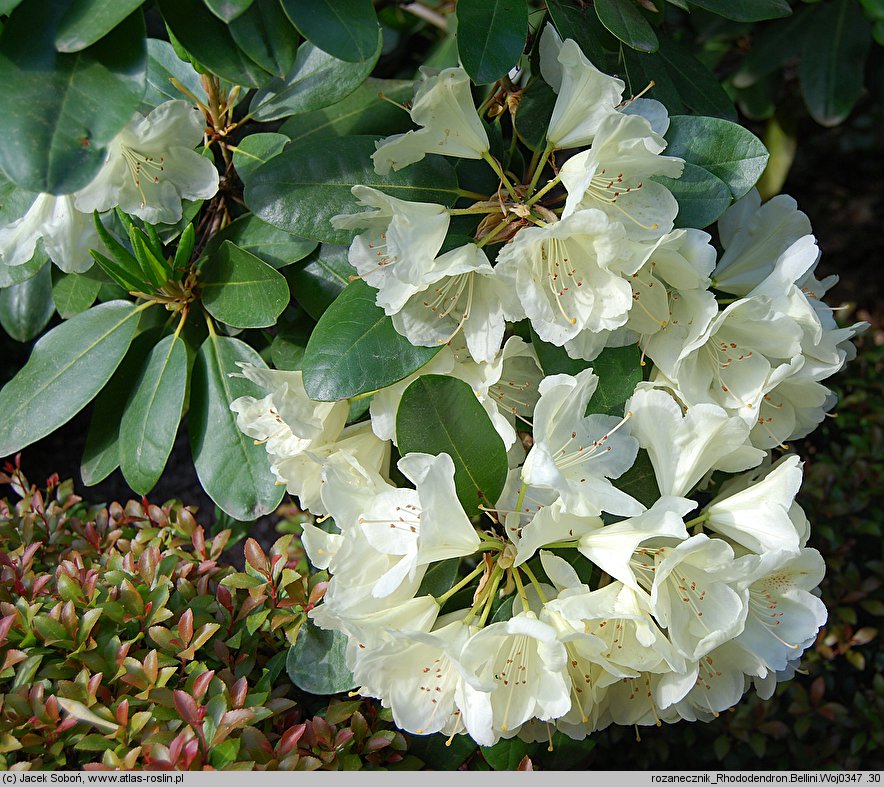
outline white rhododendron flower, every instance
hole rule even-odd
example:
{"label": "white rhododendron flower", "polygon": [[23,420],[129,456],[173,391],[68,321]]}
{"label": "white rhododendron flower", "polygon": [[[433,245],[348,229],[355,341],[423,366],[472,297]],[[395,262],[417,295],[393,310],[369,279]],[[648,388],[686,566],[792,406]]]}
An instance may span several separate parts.
{"label": "white rhododendron flower", "polygon": [[427,69],[422,69],[423,80],[417,89],[409,112],[413,121],[423,128],[386,138],[377,144],[377,150],[372,156],[376,172],[383,175],[392,169],[397,171],[424,158],[426,154],[432,153],[470,159],[478,159],[488,155],[489,143],[487,135],[473,104],[469,76],[462,68],[448,68],[434,75]]}
{"label": "white rhododendron flower", "polygon": [[179,222],[182,215],[182,200],[208,199],[216,194],[219,184],[218,172],[212,161],[196,152],[193,148],[202,141],[205,122],[201,112],[183,100],[172,100],[161,104],[145,117],[138,115],[116,136],[109,146],[105,162],[92,182],[74,196],[77,210],[89,213],[95,210],[102,212],[118,206],[125,212],[138,217],[151,224]]}

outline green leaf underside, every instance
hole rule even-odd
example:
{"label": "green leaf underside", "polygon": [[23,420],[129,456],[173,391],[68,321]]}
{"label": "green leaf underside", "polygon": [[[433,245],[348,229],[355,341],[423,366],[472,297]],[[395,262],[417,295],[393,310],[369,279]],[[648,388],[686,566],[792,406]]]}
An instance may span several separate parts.
{"label": "green leaf underside", "polygon": [[238,339],[211,334],[200,346],[192,373],[189,420],[189,433],[195,467],[202,486],[219,508],[237,520],[250,522],[276,509],[284,493],[284,487],[275,484],[265,449],[239,430],[229,406],[239,396],[250,395],[259,398],[264,394],[258,387],[241,377],[230,377],[230,373],[238,373],[237,360],[262,367],[266,366],[256,351]]}
{"label": "green leaf underside", "polygon": [[148,60],[147,71],[147,88],[142,101],[142,111],[148,111],[167,100],[188,98],[171,83],[170,78],[174,77],[178,81],[196,98],[207,104],[208,99],[198,75],[189,64],[179,59],[170,43],[159,39],[147,39]]}
{"label": "green leaf underside", "polygon": [[308,397],[317,401],[333,401],[384,388],[403,379],[429,362],[441,348],[415,347],[396,331],[391,320],[375,303],[375,290],[360,280],[352,282],[325,312],[312,333],[303,360],[303,380]]}
{"label": "green leaf underside", "polygon": [[9,178],[24,188],[39,192],[68,193],[83,187],[91,181],[104,161],[107,145],[128,122],[139,105],[146,81],[146,54],[143,19],[137,14],[131,16],[95,45],[75,54],[58,53],[55,48],[55,34],[68,3],[63,0],[47,0],[41,3],[24,3],[9,19],[0,38],[0,80],[4,86],[4,110],[0,115],[0,166]]}
{"label": "green leaf underside", "polygon": [[27,363],[0,392],[0,412],[5,413],[0,425],[0,456],[10,455],[50,433],[73,417],[101,390],[123,358],[135,334],[139,316],[131,303],[124,301],[110,301],[78,315],[47,333],[37,342]]}
{"label": "green leaf underside", "polygon": [[94,302],[97,297],[104,279],[98,266],[94,266],[82,274],[64,274],[53,267],[52,276],[52,298],[59,315],[64,319],[68,319],[88,309]]}
{"label": "green leaf underside", "polygon": [[396,418],[397,443],[401,453],[420,452],[435,454],[448,453],[455,465],[455,482],[458,498],[469,516],[480,513],[479,505],[493,506],[502,492],[508,469],[506,450],[489,417],[469,385],[456,378],[431,374],[418,377],[403,393]]}
{"label": "green leaf underside", "polygon": [[509,72],[518,61],[522,53],[528,31],[528,8],[526,0],[459,0],[456,10],[458,51],[465,70],[476,84],[488,84],[494,82]]}
{"label": "green leaf underside", "polygon": [[342,60],[354,62],[368,60],[376,48],[378,32],[378,20],[370,0],[282,0],[282,6],[291,21],[305,38],[317,47]]}
{"label": "green leaf underside", "polygon": [[58,51],[64,53],[78,52],[96,42],[108,33],[142,5],[142,0],[73,0],[61,20],[56,34],[55,43]]}
{"label": "green leaf underside", "polygon": [[309,693],[319,695],[329,695],[351,690],[355,685],[352,674],[346,666],[346,653],[348,638],[340,632],[320,629],[308,620],[301,627],[294,646],[289,649],[286,660],[286,670],[290,680],[299,688]]}
{"label": "green leaf underside", "polygon": [[224,241],[219,248],[200,269],[199,284],[202,296],[202,303],[211,315],[225,324],[240,328],[272,327],[289,302],[289,291],[285,278],[272,267],[254,255],[239,248],[229,241]]}
{"label": "green leaf underside", "polygon": [[9,336],[19,342],[27,342],[34,338],[45,328],[55,311],[51,280],[50,265],[46,264],[36,275],[22,282],[0,290],[0,324]]}
{"label": "green leaf underside", "polygon": [[329,220],[335,215],[355,212],[359,209],[350,191],[353,186],[359,184],[370,186],[403,200],[453,205],[459,194],[454,168],[442,157],[430,156],[400,171],[381,176],[376,173],[370,155],[375,151],[374,137],[358,136],[330,140],[319,150],[312,144],[290,145],[284,151],[254,173],[245,190],[245,203],[264,221],[292,233],[326,243],[348,245],[354,236],[352,230],[335,230]]}
{"label": "green leaf underside", "polygon": [[221,20],[228,23],[235,19],[245,12],[252,4],[254,0],[204,0],[206,6]]}
{"label": "green leaf underside", "polygon": [[187,383],[187,352],[183,340],[176,335],[169,335],[156,344],[147,357],[130,399],[124,409],[120,426],[120,466],[124,477],[131,488],[139,494],[146,495],[155,485],[164,469],[174,443],[183,407]]}
{"label": "green leaf underside", "polygon": [[594,6],[601,22],[612,34],[632,48],[641,52],[651,53],[656,51],[659,47],[659,41],[656,34],[648,21],[643,15],[637,3],[632,0],[596,0]]}
{"label": "green leaf underside", "polygon": [[709,226],[721,216],[731,203],[732,193],[728,185],[708,171],[691,163],[686,163],[681,177],[677,179],[659,177],[653,178],[672,192],[679,204],[679,211],[675,219],[675,227],[680,228],[688,227],[701,229]]}

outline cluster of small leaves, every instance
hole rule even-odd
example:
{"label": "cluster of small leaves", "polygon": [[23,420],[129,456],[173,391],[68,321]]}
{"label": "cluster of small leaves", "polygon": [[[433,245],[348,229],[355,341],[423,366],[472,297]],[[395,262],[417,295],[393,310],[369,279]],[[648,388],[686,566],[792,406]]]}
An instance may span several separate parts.
{"label": "cluster of small leaves", "polygon": [[327,770],[409,765],[404,738],[391,728],[389,715],[362,701],[334,702],[306,695],[286,678],[286,659],[302,648],[298,635],[308,609],[322,597],[325,587],[324,575],[302,576],[301,552],[292,535],[282,536],[267,555],[253,540],[246,541],[244,573],[220,561],[230,530],[208,539],[190,509],[174,503],[160,507],[145,500],[89,509],[72,491],[72,485],[52,477],[43,491],[30,486],[18,466],[8,466],[0,481],[11,484],[20,501],[0,501],[0,756],[3,767],[127,769],[198,769],[205,768]]}

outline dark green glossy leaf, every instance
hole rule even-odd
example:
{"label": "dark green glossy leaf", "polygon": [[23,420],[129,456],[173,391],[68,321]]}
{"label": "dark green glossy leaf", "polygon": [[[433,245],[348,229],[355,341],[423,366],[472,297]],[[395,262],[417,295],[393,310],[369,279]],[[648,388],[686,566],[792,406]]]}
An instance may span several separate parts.
{"label": "dark green glossy leaf", "polygon": [[52,298],[59,315],[64,319],[68,319],[90,308],[96,299],[102,284],[106,279],[96,265],[81,274],[72,273],[66,274],[54,268],[52,272]]}
{"label": "dark green glossy leaf", "polygon": [[345,635],[337,631],[320,629],[307,619],[301,627],[294,646],[289,649],[286,661],[286,670],[290,680],[299,688],[312,694],[321,695],[330,695],[350,690],[355,686],[352,674],[346,665],[346,654],[348,639]]}
{"label": "dark green glossy leaf", "polygon": [[375,303],[376,291],[360,280],[352,282],[322,316],[312,334],[303,361],[303,380],[308,397],[317,401],[333,401],[384,388],[403,379],[430,361],[440,348],[415,347],[395,331],[391,320]]}
{"label": "dark green glossy leaf", "polygon": [[104,161],[108,144],[129,121],[139,105],[146,83],[146,50],[144,40],[144,23],[140,14],[132,15],[99,42],[79,53],[66,55],[55,50],[55,37],[59,23],[68,5],[67,0],[47,0],[42,2],[24,4],[13,13],[0,35],[0,81],[4,86],[4,110],[0,115],[0,167],[10,179],[24,188],[39,192],[68,193],[83,187],[91,181]]}
{"label": "dark green glossy leaf", "polygon": [[190,64],[183,61],[176,55],[173,47],[166,41],[155,39],[147,39],[148,60],[147,71],[147,88],[142,101],[142,108],[146,112],[168,100],[183,99],[192,100],[189,96],[179,91],[170,80],[173,78],[183,85],[194,97],[204,103],[209,102],[198,75]]}
{"label": "dark green glossy leaf", "polygon": [[193,368],[188,425],[195,467],[202,486],[216,504],[233,518],[243,521],[252,521],[275,510],[284,495],[284,486],[276,486],[265,449],[239,430],[229,406],[238,397],[248,395],[260,397],[264,394],[257,386],[241,377],[229,377],[240,371],[235,362],[240,361],[263,367],[263,361],[253,349],[238,339],[211,334],[201,345]]}
{"label": "dark green glossy leaf", "polygon": [[55,44],[58,51],[64,53],[78,52],[95,43],[108,33],[142,5],[142,0],[73,0],[62,18],[56,33]]}
{"label": "dark green glossy leaf", "polygon": [[755,185],[766,167],[769,155],[763,143],[748,130],[737,124],[717,118],[685,116],[673,116],[666,134],[667,143],[666,154],[682,158],[694,165],[702,168],[727,184],[734,199],[742,197]]}
{"label": "dark green glossy leaf", "polygon": [[805,34],[799,71],[802,96],[812,117],[823,126],[836,126],[847,117],[863,90],[865,63],[871,42],[871,27],[859,3],[854,0],[831,0],[813,7]]}
{"label": "dark green glossy leaf", "polygon": [[414,82],[410,80],[390,80],[369,78],[347,97],[333,104],[311,112],[299,113],[284,122],[279,132],[286,135],[296,144],[309,140],[323,145],[330,138],[357,135],[384,135],[407,131],[413,126],[408,112],[390,102],[404,103],[412,98],[414,91]]}
{"label": "dark green glossy leaf", "polygon": [[580,372],[592,365],[591,362],[580,359],[572,359],[563,347],[556,346],[541,340],[531,327],[530,334],[532,343],[545,376],[557,374],[567,374],[574,377]]}
{"label": "dark green glossy leaf", "polygon": [[660,39],[660,46],[656,53],[643,54],[627,48],[623,53],[631,92],[638,95],[653,81],[655,85],[648,96],[662,102],[672,114],[696,114],[714,116],[735,120],[736,116],[732,102],[713,73],[694,56],[687,48],[665,36]]}
{"label": "dark green glossy leaf", "polygon": [[528,30],[528,0],[459,0],[456,6],[458,51],[465,70],[476,84],[489,84],[506,75],[518,62],[524,48]]}
{"label": "dark green glossy leaf", "polygon": [[596,12],[591,5],[580,6],[572,0],[548,0],[547,6],[553,22],[561,37],[574,39],[588,59],[598,67],[605,68],[607,59],[605,48],[612,49],[617,47],[618,42],[601,23]]}
{"label": "dark green glossy leaf", "polygon": [[253,0],[204,0],[206,6],[222,21],[228,23],[245,13],[253,3]]}
{"label": "dark green glossy leaf", "polygon": [[298,49],[298,36],[282,9],[278,0],[254,0],[248,9],[229,24],[229,32],[242,51],[267,71],[277,77],[282,78],[294,64]]}
{"label": "dark green glossy leaf", "polygon": [[519,135],[528,146],[535,151],[543,151],[546,140],[546,133],[558,95],[543,80],[537,80],[523,95],[517,109],[514,122]]}
{"label": "dark green glossy leaf", "polygon": [[453,558],[432,563],[426,572],[417,591],[415,596],[430,595],[438,598],[453,587],[459,579],[460,558]]}
{"label": "dark green glossy leaf", "polygon": [[304,355],[312,330],[312,322],[306,319],[293,322],[284,324],[279,327],[270,348],[271,359],[274,368],[288,370],[301,370]]}
{"label": "dark green glossy leaf", "polygon": [[481,747],[480,751],[488,764],[496,771],[515,771],[523,758],[527,756],[533,758],[546,748],[546,742],[527,743],[517,737],[510,739],[503,739],[491,747]]}
{"label": "dark green glossy leaf", "polygon": [[120,427],[120,466],[124,477],[131,488],[139,494],[146,495],[155,485],[162,473],[174,443],[182,413],[187,383],[187,353],[183,340],[176,335],[169,335],[156,344],[146,358],[143,367],[123,412]]}
{"label": "dark green glossy leaf", "polygon": [[271,327],[289,302],[289,291],[285,278],[269,265],[254,255],[239,248],[229,241],[225,241],[215,253],[200,267],[199,282],[203,305],[212,316],[225,324],[240,328]]}
{"label": "dark green glossy leaf", "polygon": [[50,265],[46,263],[36,275],[18,284],[13,285],[0,291],[0,324],[9,336],[19,342],[27,342],[35,337],[45,328],[55,311],[53,299]]}
{"label": "dark green glossy leaf", "polygon": [[629,470],[617,479],[612,480],[612,484],[617,488],[633,497],[649,508],[659,499],[660,495],[653,467],[647,453],[644,449],[640,449],[635,462]]}
{"label": "dark green glossy leaf", "polygon": [[234,166],[243,184],[247,183],[253,173],[262,165],[280,153],[289,140],[286,135],[274,133],[258,133],[248,135],[238,143],[234,152]]}
{"label": "dark green glossy leaf", "polygon": [[723,181],[709,171],[691,163],[686,163],[682,175],[679,179],[673,179],[661,177],[654,178],[672,192],[679,204],[679,211],[675,220],[675,226],[701,229],[707,227],[719,218],[732,202],[732,193],[730,187]]}
{"label": "dark green glossy leaf", "polygon": [[356,277],[357,271],[348,261],[348,247],[325,244],[320,244],[316,250],[298,264],[288,268],[285,272],[293,297],[304,310],[315,320],[319,320],[321,316],[350,283],[352,277]]}
{"label": "dark green glossy leaf", "polygon": [[414,736],[410,738],[409,752],[416,756],[429,767],[435,770],[450,771],[456,771],[472,753],[478,749],[475,743],[468,735],[456,735],[449,740],[444,734]]}
{"label": "dark green glossy leaf", "polygon": [[733,84],[739,88],[747,87],[778,69],[789,60],[799,55],[804,38],[804,27],[811,15],[809,8],[803,8],[786,21],[762,27],[753,31],[750,50],[732,78]]}
{"label": "dark green glossy leaf", "polygon": [[339,101],[353,92],[367,79],[380,55],[382,42],[380,32],[376,32],[376,48],[366,60],[351,62],[339,59],[319,49],[309,42],[305,42],[299,47],[295,61],[289,72],[283,77],[272,80],[256,92],[250,104],[250,112],[257,121],[268,121],[306,112],[311,112]]}
{"label": "dark green glossy leaf", "polygon": [[480,513],[479,506],[494,505],[503,490],[508,468],[506,450],[489,417],[468,384],[456,378],[439,375],[422,375],[409,385],[402,396],[396,418],[397,443],[401,453],[422,452],[437,455],[445,452],[451,456],[455,469],[455,482],[458,498],[469,516]]}
{"label": "dark green glossy leaf", "polygon": [[743,22],[755,22],[770,19],[780,18],[789,16],[792,12],[790,5],[786,0],[688,0],[689,5],[706,10],[728,19]]}
{"label": "dark green glossy leaf", "polygon": [[247,214],[237,219],[212,238],[206,253],[212,253],[226,240],[233,242],[236,246],[254,255],[275,269],[280,269],[300,260],[309,255],[317,246],[317,242],[298,237],[262,221],[252,214]]}
{"label": "dark green glossy leaf", "polygon": [[375,149],[374,138],[361,136],[329,140],[319,151],[313,143],[290,146],[254,174],[245,190],[245,202],[262,220],[303,237],[334,244],[349,244],[354,234],[351,230],[335,230],[329,221],[333,215],[355,212],[358,208],[351,192],[352,185],[362,184],[376,188],[400,199],[453,205],[459,195],[454,170],[445,158],[430,156],[400,171],[381,176],[375,172],[371,156]]}
{"label": "dark green glossy leaf", "polygon": [[123,358],[135,333],[138,322],[138,313],[133,305],[126,301],[112,301],[93,308],[54,328],[37,342],[27,363],[0,392],[0,412],[5,413],[0,423],[0,457],[12,454],[55,430],[73,417],[101,390]]}
{"label": "dark green glossy leaf", "polygon": [[633,0],[595,0],[594,6],[601,22],[612,34],[632,48],[641,52],[649,53],[657,51],[659,43],[656,33],[640,10],[638,3]]}
{"label": "dark green glossy leaf", "polygon": [[267,81],[270,74],[239,49],[227,26],[204,6],[202,0],[156,0],[166,22],[175,38],[194,59],[217,75],[234,83],[249,87],[258,87]]}
{"label": "dark green glossy leaf", "polygon": [[285,12],[304,37],[318,48],[340,59],[355,62],[369,59],[376,48],[378,32],[378,21],[370,0],[281,0]]}
{"label": "dark green glossy leaf", "polygon": [[635,388],[642,379],[641,352],[636,345],[621,347],[610,347],[603,350],[598,357],[589,364],[600,380],[587,408],[587,415],[596,413],[621,417],[625,414],[625,402],[634,394]]}

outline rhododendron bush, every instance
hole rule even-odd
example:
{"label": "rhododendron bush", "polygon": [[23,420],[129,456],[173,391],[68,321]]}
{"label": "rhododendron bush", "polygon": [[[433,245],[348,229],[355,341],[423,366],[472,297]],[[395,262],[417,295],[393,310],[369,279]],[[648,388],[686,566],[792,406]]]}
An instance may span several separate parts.
{"label": "rhododendron bush", "polygon": [[[755,187],[769,157],[764,145],[741,125],[669,100],[666,71],[622,69],[587,46],[587,10],[527,7],[507,18],[460,0],[458,48],[439,49],[412,80],[369,78],[392,34],[350,8],[344,29],[321,27],[296,3],[158,3],[172,40],[151,39],[126,71],[101,55],[112,37],[139,39],[140,13],[100,30],[76,26],[78,4],[54,2],[48,27],[28,0],[13,12],[0,39],[0,70],[15,75],[51,50],[58,73],[85,80],[67,51],[97,61],[119,114],[83,133],[57,85],[42,95],[57,136],[7,139],[0,250],[3,326],[17,339],[39,336],[56,310],[63,321],[41,336],[27,363],[1,391],[0,455],[14,454],[94,403],[81,475],[96,484],[118,468],[134,491],[146,495],[160,478],[185,415],[196,470],[207,493],[227,516],[247,522],[275,509],[286,491],[307,514],[302,540],[313,568],[329,572],[328,588],[293,637],[287,672],[298,686],[321,648],[324,692],[354,691],[381,701],[401,729],[416,735],[468,736],[485,747],[515,736],[538,742],[558,733],[580,740],[608,726],[707,721],[737,703],[748,689],[765,698],[794,673],[827,617],[817,589],[826,569],[796,498],[803,470],[791,442],[810,433],[836,404],[825,382],[851,358],[862,323],[841,328],[824,299],[836,278],[816,276],[820,253],[808,218],[786,194],[763,201]],[[486,22],[489,41],[514,26],[516,47],[474,47]],[[21,53],[13,36],[41,28],[43,50]],[[445,23],[438,11],[422,5],[418,18]],[[194,32],[188,13],[205,22],[206,39]]]}

